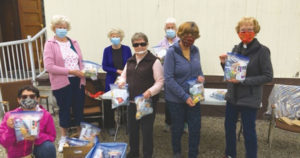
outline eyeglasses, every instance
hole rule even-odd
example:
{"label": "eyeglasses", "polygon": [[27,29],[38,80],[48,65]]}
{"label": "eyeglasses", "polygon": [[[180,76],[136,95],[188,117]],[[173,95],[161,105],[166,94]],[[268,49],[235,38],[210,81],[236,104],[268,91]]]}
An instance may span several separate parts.
{"label": "eyeglasses", "polygon": [[254,32],[254,30],[252,29],[243,29],[239,31],[242,33],[249,32]]}
{"label": "eyeglasses", "polygon": [[138,47],[140,45],[142,47],[148,46],[147,45],[147,43],[145,42],[141,43],[133,43],[132,46],[134,47]]}
{"label": "eyeglasses", "polygon": [[37,96],[34,94],[30,94],[32,95],[21,95],[22,100],[23,99],[27,99],[29,96],[32,100],[33,99]]}

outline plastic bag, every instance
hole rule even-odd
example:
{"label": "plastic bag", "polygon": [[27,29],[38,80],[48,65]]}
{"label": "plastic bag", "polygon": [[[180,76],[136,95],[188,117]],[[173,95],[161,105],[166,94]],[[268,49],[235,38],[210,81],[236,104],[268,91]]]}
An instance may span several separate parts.
{"label": "plastic bag", "polygon": [[84,73],[85,77],[89,77],[93,80],[96,80],[97,79],[97,75],[100,69],[101,69],[101,65],[98,64],[90,61],[83,61],[84,68],[83,68],[82,72]]}
{"label": "plastic bag", "polygon": [[118,85],[114,84],[110,84],[110,87],[112,95],[112,109],[113,109],[120,106],[125,105],[129,105],[129,99],[128,86],[126,85],[122,88],[118,87]]}
{"label": "plastic bag", "polygon": [[81,140],[77,138],[66,138],[66,141],[69,146],[85,146],[89,144],[90,142],[91,141],[85,140]]}
{"label": "plastic bag", "polygon": [[87,155],[85,158],[125,158],[126,156],[126,152],[127,144],[125,143],[97,143],[91,150]]}
{"label": "plastic bag", "polygon": [[218,100],[222,100],[221,101],[225,99],[225,97],[226,91],[221,90],[217,90],[217,91],[212,93],[212,94],[209,96]]}
{"label": "plastic bag", "polygon": [[24,140],[25,137],[34,136],[37,138],[39,134],[39,122],[43,115],[43,112],[41,111],[22,111],[18,112],[11,112],[11,115],[14,119],[14,126],[16,138],[17,142]]}
{"label": "plastic bag", "polygon": [[241,81],[245,80],[246,76],[247,66],[249,62],[249,58],[240,54],[234,53],[227,53],[227,60],[225,61],[224,74],[224,81],[232,79],[235,79]]}
{"label": "plastic bag", "polygon": [[192,78],[194,79],[191,79],[187,81],[190,87],[189,90],[189,92],[192,98],[194,104],[198,103],[200,101],[204,101],[204,88],[203,83],[198,82],[196,78]]}
{"label": "plastic bag", "polygon": [[164,58],[166,56],[167,52],[167,48],[160,46],[156,46],[151,48],[153,49],[153,54],[159,58],[162,64],[163,64]]}
{"label": "plastic bag", "polygon": [[91,124],[85,122],[81,122],[80,124],[81,126],[81,130],[80,134],[79,139],[84,140],[91,140],[97,135],[100,133],[100,128],[97,127]]}
{"label": "plastic bag", "polygon": [[275,107],[275,117],[278,118],[283,117],[287,117],[291,119],[299,119],[300,117],[300,86],[290,85],[275,84],[270,94],[268,101],[268,109],[267,114],[271,114],[272,108],[271,106],[274,105]]}
{"label": "plastic bag", "polygon": [[142,118],[143,116],[148,115],[152,113],[153,113],[152,102],[151,98],[147,99],[144,98],[143,95],[138,95],[140,96],[136,96],[134,100],[135,100],[136,108],[137,110],[136,115],[136,119],[138,120]]}

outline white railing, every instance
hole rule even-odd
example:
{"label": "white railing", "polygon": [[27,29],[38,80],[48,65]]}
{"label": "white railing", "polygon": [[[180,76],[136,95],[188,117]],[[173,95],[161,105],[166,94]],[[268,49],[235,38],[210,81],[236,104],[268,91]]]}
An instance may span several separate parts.
{"label": "white railing", "polygon": [[42,75],[46,72],[43,67],[43,49],[44,43],[46,39],[46,28],[44,28],[33,37],[27,35],[27,39],[0,43],[0,83],[31,79],[35,85],[36,78]]}

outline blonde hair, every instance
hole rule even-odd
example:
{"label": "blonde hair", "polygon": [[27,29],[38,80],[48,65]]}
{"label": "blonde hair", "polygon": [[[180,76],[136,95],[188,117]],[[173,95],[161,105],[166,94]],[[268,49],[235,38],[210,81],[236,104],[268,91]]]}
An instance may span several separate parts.
{"label": "blonde hair", "polygon": [[243,17],[243,19],[242,17],[235,28],[237,33],[241,32],[240,31],[240,27],[243,25],[248,23],[253,24],[253,27],[255,34],[259,33],[260,29],[260,26],[257,20],[253,17]]}
{"label": "blonde hair", "polygon": [[110,30],[107,35],[109,39],[110,37],[111,39],[111,35],[114,34],[118,34],[120,36],[120,40],[122,41],[124,37],[124,31],[120,29],[116,29],[114,28]]}
{"label": "blonde hair", "polygon": [[196,23],[192,21],[188,22],[186,22],[180,25],[177,32],[177,36],[180,38],[181,38],[185,35],[191,33],[194,38],[196,39],[200,37],[200,35],[198,27]]}
{"label": "blonde hair", "polygon": [[52,17],[51,24],[51,30],[55,32],[55,27],[58,25],[62,24],[66,24],[67,26],[67,28],[68,32],[71,28],[71,26],[69,18],[63,15],[55,15]]}

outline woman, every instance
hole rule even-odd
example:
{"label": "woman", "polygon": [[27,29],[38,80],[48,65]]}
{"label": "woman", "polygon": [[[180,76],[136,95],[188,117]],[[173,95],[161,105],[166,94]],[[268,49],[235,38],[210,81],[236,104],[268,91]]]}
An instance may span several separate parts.
{"label": "woman", "polygon": [[58,151],[62,152],[64,143],[66,142],[67,130],[70,126],[70,114],[71,106],[75,119],[74,123],[77,128],[77,132],[80,132],[80,123],[83,119],[84,91],[85,80],[84,75],[81,70],[83,69],[82,58],[81,50],[77,41],[73,40],[66,36],[67,32],[70,31],[70,23],[67,17],[59,15],[53,17],[51,23],[51,28],[55,35],[54,37],[46,42],[44,52],[44,64],[47,71],[48,71],[52,90],[57,102],[57,104],[59,107],[59,121],[61,133],[61,137],[59,143]]}
{"label": "woman", "polygon": [[[32,148],[34,144],[33,155],[37,158],[43,158],[48,157],[55,158],[56,154],[55,145],[52,143],[55,141],[56,135],[55,127],[53,119],[50,113],[46,110],[40,105],[38,104],[40,95],[38,89],[32,86],[25,86],[20,88],[18,92],[18,96],[17,100],[20,105],[20,107],[6,113],[1,123],[0,128],[0,143],[6,150],[8,158],[15,158],[26,157],[32,154]],[[14,123],[13,119],[12,112],[21,112],[24,111],[38,111],[43,113],[42,117],[39,122],[40,130],[37,138],[33,136],[29,136],[25,137],[23,141],[17,142],[14,127]]]}
{"label": "woman", "polygon": [[200,138],[201,117],[200,108],[200,103],[194,104],[191,97],[189,93],[189,86],[187,81],[193,78],[196,78],[198,82],[204,82],[204,79],[200,61],[200,56],[198,48],[194,44],[195,40],[200,37],[199,32],[198,26],[193,22],[185,22],[179,26],[177,34],[180,39],[180,41],[171,46],[168,50],[165,59],[164,66],[165,88],[165,100],[171,115],[171,120],[172,146],[173,150],[174,158],[181,158],[181,138],[183,133],[184,127],[185,118],[188,124],[189,138],[189,149],[188,158],[196,158],[198,154],[198,150]]}
{"label": "woman", "polygon": [[[227,102],[225,116],[225,126],[226,144],[225,157],[236,158],[236,124],[238,117],[238,113],[240,113],[243,126],[243,134],[245,139],[246,157],[249,158],[257,158],[257,139],[255,125],[256,115],[262,100],[262,90],[265,83],[272,81],[273,75],[273,71],[270,56],[270,50],[265,46],[259,43],[259,42],[255,37],[260,30],[260,26],[257,20],[252,17],[243,17],[238,23],[235,29],[241,41],[240,43],[233,48],[232,52],[234,52],[246,56],[250,59],[248,66],[245,80],[241,82],[234,79],[228,80],[227,86],[228,90],[226,97]],[[227,55],[221,55],[220,59],[223,70]]]}
{"label": "woman", "polygon": [[[143,33],[138,32],[134,34],[131,40],[135,52],[133,57],[128,59],[127,63],[121,75],[121,81],[120,86],[127,83],[128,85],[130,104],[128,108],[128,123],[129,141],[130,151],[127,156],[127,158],[139,158],[139,127],[141,127],[142,134],[143,140],[143,158],[152,158],[153,152],[153,126],[155,118],[156,105],[158,98],[158,94],[161,90],[163,85],[163,69],[159,59],[154,56],[148,49],[148,40],[147,36]],[[136,120],[136,105],[134,102],[135,97],[142,94],[145,99],[152,98],[153,113],[145,116],[140,119],[141,120]]]}
{"label": "woman", "polygon": [[[179,39],[176,35],[177,28],[176,25],[176,19],[171,17],[167,19],[165,23],[164,30],[166,34],[164,38],[161,40],[157,46],[161,47],[162,49],[166,49],[166,50],[172,45],[178,41],[179,41]],[[165,106],[165,127],[164,131],[167,132],[171,131],[170,130],[171,122],[171,118],[170,113],[166,105]]]}
{"label": "woman", "polygon": [[[108,38],[109,38],[112,44],[112,45],[105,48],[104,51],[103,55],[102,64],[103,70],[107,72],[106,74],[105,83],[105,92],[109,91],[110,89],[110,84],[113,84],[118,76],[121,74],[126,63],[127,59],[131,57],[131,51],[129,47],[121,44],[121,40],[122,41],[124,37],[124,33],[122,30],[118,29],[112,29],[108,34]],[[111,101],[105,101],[105,106],[104,111],[105,117],[105,121],[104,126],[109,129],[108,130],[109,135],[113,135],[115,134],[115,130],[114,111],[111,106]]]}

